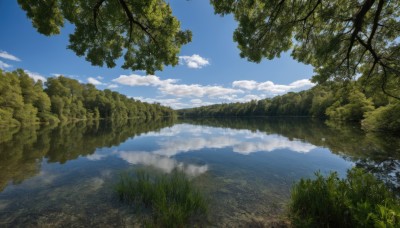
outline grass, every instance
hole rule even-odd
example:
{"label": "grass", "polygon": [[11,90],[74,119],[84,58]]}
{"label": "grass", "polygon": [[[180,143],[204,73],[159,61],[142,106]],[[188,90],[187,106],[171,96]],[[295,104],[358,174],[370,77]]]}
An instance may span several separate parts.
{"label": "grass", "polygon": [[193,184],[182,171],[175,170],[168,174],[156,174],[148,172],[144,170],[138,170],[132,175],[126,173],[122,174],[119,181],[116,186],[116,191],[120,199],[125,202],[132,203],[136,206],[149,209],[153,218],[153,225],[165,227],[183,227],[195,218],[205,216],[207,212],[207,205],[206,201],[202,195],[193,185]]}
{"label": "grass", "polygon": [[339,179],[336,173],[332,173],[326,177],[317,172],[315,180],[307,179],[302,179],[294,185],[291,194],[291,199],[289,207],[291,220],[294,227],[400,227],[400,206],[398,198],[380,181],[370,174],[361,169],[355,168],[348,171],[346,179]]}

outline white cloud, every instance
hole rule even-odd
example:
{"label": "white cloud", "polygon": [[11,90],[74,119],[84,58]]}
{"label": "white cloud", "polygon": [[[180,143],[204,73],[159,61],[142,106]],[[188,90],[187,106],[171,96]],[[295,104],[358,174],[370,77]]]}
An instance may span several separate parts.
{"label": "white cloud", "polygon": [[213,97],[226,95],[228,94],[243,93],[243,91],[241,90],[229,88],[225,88],[221,86],[208,86],[210,85],[205,86],[196,84],[186,85],[188,84],[168,84],[164,86],[163,86],[159,89],[163,94],[172,95],[179,97],[205,97],[203,96]]}
{"label": "white cloud", "polygon": [[231,88],[227,88],[220,86],[213,86],[207,85],[205,86],[197,84],[176,84],[177,79],[168,79],[162,80],[158,77],[153,75],[143,76],[133,74],[128,76],[123,75],[111,81],[125,85],[132,86],[156,86],[162,94],[167,95],[172,95],[178,97],[202,97],[206,96],[211,97],[221,96],[229,94],[242,93],[244,92],[241,90]]}
{"label": "white cloud", "polygon": [[199,55],[195,54],[191,55],[193,56],[179,56],[180,61],[188,67],[191,68],[195,69],[199,69],[210,64],[208,60],[209,59],[204,58]]}
{"label": "white cloud", "polygon": [[161,86],[173,83],[178,81],[175,79],[170,79],[162,80],[158,77],[153,75],[143,76],[142,76],[134,74],[130,75],[121,75],[121,76],[111,81],[116,82],[124,85],[133,86]]}
{"label": "white cloud", "polygon": [[4,51],[0,51],[0,58],[1,58],[14,61],[22,61],[17,57]]}
{"label": "white cloud", "polygon": [[0,59],[0,69],[3,69],[12,67],[12,65],[6,63],[1,61]]}
{"label": "white cloud", "polygon": [[232,84],[233,87],[237,87],[249,90],[252,90],[257,88],[257,84],[258,84],[256,81],[252,80],[241,80],[237,81],[234,81]]}
{"label": "white cloud", "polygon": [[24,70],[24,72],[36,82],[39,80],[43,81],[41,82],[45,82],[47,81],[46,77],[43,76],[38,73],[34,72],[31,72],[27,70]]}
{"label": "white cloud", "polygon": [[211,105],[215,103],[211,102],[207,102],[203,101],[200,99],[191,99],[190,101],[192,105],[192,107],[197,107]]}
{"label": "white cloud", "polygon": [[[129,75],[122,75],[112,80],[113,82],[124,85],[133,86],[149,86],[156,87],[159,92],[164,96],[172,96],[178,98],[182,98],[182,100],[176,100],[175,98],[167,99],[159,99],[138,97],[137,99],[151,103],[158,102],[176,109],[203,106],[226,102],[248,102],[252,100],[259,100],[276,95],[283,94],[287,92],[297,92],[315,86],[308,79],[298,80],[286,85],[275,84],[271,81],[261,82],[257,82],[253,80],[245,80],[233,81],[231,88],[218,85],[183,84],[179,84],[177,79],[161,79],[157,76],[153,75],[143,76],[135,74]],[[107,84],[102,84],[105,85],[111,85]]]}
{"label": "white cloud", "polygon": [[103,80],[105,78],[101,76],[97,76],[96,78],[100,80]]}
{"label": "white cloud", "polygon": [[248,90],[255,90],[267,92],[273,94],[281,94],[292,91],[299,91],[313,87],[316,84],[312,83],[309,79],[303,79],[301,80],[295,81],[287,85],[274,84],[273,82],[269,81],[261,82],[257,82],[253,80],[244,80],[234,81],[232,84],[233,88],[234,87],[240,88]]}
{"label": "white cloud", "polygon": [[103,85],[103,83],[96,79],[92,77],[90,77],[86,80],[91,84],[96,85]]}
{"label": "white cloud", "polygon": [[107,87],[107,88],[112,89],[118,88],[119,86],[115,84],[109,84]]}
{"label": "white cloud", "polygon": [[193,104],[200,104],[204,102],[200,99],[193,99],[189,101]]}
{"label": "white cloud", "polygon": [[266,95],[262,94],[258,95],[254,94],[248,94],[242,97],[238,97],[237,95],[233,94],[234,95],[229,95],[218,97],[218,99],[220,99],[230,103],[240,102],[241,103],[248,102],[254,100],[258,100],[265,99],[266,97]]}
{"label": "white cloud", "polygon": [[149,103],[159,103],[165,106],[168,106],[177,109],[189,107],[188,105],[181,102],[181,98],[166,98],[168,99],[151,98],[137,97],[133,97],[134,99]]}
{"label": "white cloud", "polygon": [[75,79],[80,77],[76,75],[66,74],[54,73],[50,74],[55,77],[59,77],[62,76],[71,78],[75,78]]}

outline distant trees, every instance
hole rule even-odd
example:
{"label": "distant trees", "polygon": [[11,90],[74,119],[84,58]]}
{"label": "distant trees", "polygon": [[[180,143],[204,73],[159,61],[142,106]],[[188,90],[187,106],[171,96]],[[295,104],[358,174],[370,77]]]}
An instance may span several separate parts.
{"label": "distant trees", "polygon": [[49,78],[44,87],[41,81],[36,82],[27,75],[24,71],[19,69],[13,72],[4,72],[0,70],[0,125],[32,125],[40,122],[53,123],[61,121],[95,119],[103,118],[120,119],[132,118],[153,119],[167,116],[171,117],[175,115],[171,108],[162,106],[159,104],[148,104],[125,96],[107,89],[103,91],[96,89],[92,84],[82,84],[75,80],[61,76],[54,78]]}
{"label": "distant trees", "polygon": [[181,116],[194,117],[208,116],[213,117],[236,116],[311,116],[317,118],[330,119],[336,121],[349,121],[362,122],[365,130],[374,131],[389,131],[394,132],[400,130],[400,103],[395,99],[389,97],[382,93],[364,93],[357,82],[350,82],[346,84],[330,82],[323,85],[318,85],[308,90],[296,93],[290,92],[284,95],[278,96],[257,101],[254,100],[249,102],[243,103],[219,104],[189,109],[177,110]]}

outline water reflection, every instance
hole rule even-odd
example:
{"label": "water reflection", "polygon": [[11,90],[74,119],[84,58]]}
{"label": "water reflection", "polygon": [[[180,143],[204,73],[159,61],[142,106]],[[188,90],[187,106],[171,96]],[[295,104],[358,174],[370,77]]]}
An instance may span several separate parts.
{"label": "water reflection", "polygon": [[197,176],[204,173],[208,170],[208,165],[203,165],[185,164],[182,162],[178,162],[174,159],[168,157],[155,154],[146,152],[128,152],[122,151],[118,152],[119,156],[126,161],[132,164],[138,164],[152,166],[162,170],[167,173],[169,173],[176,168],[181,170],[187,174],[193,177]]}
{"label": "water reflection", "polygon": [[[244,154],[248,154],[256,152],[264,151],[268,152],[280,149],[287,149],[296,152],[306,153],[317,147],[314,145],[297,140],[290,140],[285,137],[277,135],[268,135],[263,132],[253,132],[246,130],[236,130],[236,131],[207,127],[195,128],[191,125],[185,124],[180,124],[173,127],[176,132],[180,132],[182,135],[175,135],[174,140],[162,141],[159,143],[161,148],[153,153],[168,156],[173,156],[180,153],[208,149],[219,149],[229,147],[231,147],[233,152]],[[195,136],[188,138],[185,135],[195,132]]]}
{"label": "water reflection", "polygon": [[211,219],[218,226],[236,226],[240,224],[250,224],[255,220],[265,222],[283,212],[285,203],[288,198],[291,184],[302,177],[311,177],[316,170],[320,170],[324,173],[334,170],[343,174],[348,167],[355,165],[366,168],[398,189],[400,181],[400,139],[393,136],[372,134],[366,134],[357,126],[331,124],[309,119],[278,118],[224,119],[187,119],[176,122],[169,120],[146,122],[132,120],[121,122],[80,122],[54,127],[45,126],[26,129],[0,129],[0,226],[35,226],[32,221],[41,221],[35,225],[55,226],[131,226],[137,220],[130,209],[121,207],[120,203],[113,201],[112,183],[122,170],[144,166],[150,166],[167,173],[177,168],[192,176],[200,188],[205,191],[213,200]]}
{"label": "water reflection", "polygon": [[94,153],[97,148],[116,146],[130,138],[150,131],[155,132],[162,128],[173,125],[173,120],[164,120],[154,121],[150,124],[147,122],[142,122],[131,120],[121,122],[108,122],[104,121],[100,122],[96,121],[92,122],[79,122],[63,125],[56,127],[41,127],[5,129],[0,130],[0,191],[4,189],[9,183],[18,184],[25,180],[41,173],[41,165],[44,160],[50,163],[56,162],[63,164],[70,160],[76,159],[81,156],[90,155]]}
{"label": "water reflection", "polygon": [[191,176],[197,176],[206,172],[209,167],[205,164],[196,164],[179,162],[174,158],[180,154],[190,152],[202,151],[206,149],[229,149],[230,151],[244,155],[260,151],[269,152],[281,149],[286,149],[294,152],[305,153],[317,148],[311,144],[296,140],[290,140],[285,137],[277,135],[267,135],[262,132],[253,132],[246,130],[228,130],[223,128],[219,128],[202,126],[195,126],[187,124],[177,124],[172,127],[162,129],[158,132],[150,132],[142,135],[142,138],[149,137],[156,137],[155,148],[151,150],[132,151],[116,150],[111,151],[107,150],[97,151],[95,154],[87,156],[86,158],[93,161],[105,159],[110,156],[115,156],[121,158],[131,164],[150,166],[157,168],[169,174],[173,169],[177,168],[182,170]]}
{"label": "water reflection", "polygon": [[[400,191],[400,137],[381,133],[380,134],[363,132],[358,125],[345,124],[341,125],[336,123],[319,121],[307,118],[253,118],[217,119],[209,118],[207,119],[184,119],[182,122],[199,126],[205,126],[234,129],[238,131],[250,131],[256,135],[261,132],[261,137],[267,137],[272,134],[278,135],[277,138],[284,137],[282,146],[293,147],[293,151],[306,152],[311,150],[316,147],[328,148],[332,152],[339,155],[348,160],[354,162],[356,166],[364,168],[368,170]],[[260,149],[268,151],[268,146],[262,145],[255,145],[251,143],[247,147],[250,152]],[[298,146],[297,142],[307,142]],[[243,151],[247,151],[244,146]],[[288,143],[288,140],[293,140]],[[243,144],[248,144],[248,141]]]}

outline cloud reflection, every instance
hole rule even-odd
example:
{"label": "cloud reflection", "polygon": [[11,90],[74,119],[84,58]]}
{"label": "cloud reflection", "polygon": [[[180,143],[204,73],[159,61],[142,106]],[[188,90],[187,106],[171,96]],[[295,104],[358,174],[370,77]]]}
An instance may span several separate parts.
{"label": "cloud reflection", "polygon": [[210,135],[207,129],[207,135],[202,135],[202,137],[197,136],[192,138],[175,136],[173,140],[163,141],[159,142],[160,149],[152,152],[160,155],[169,156],[173,156],[181,153],[206,149],[219,149],[231,147],[233,152],[247,155],[248,154],[256,152],[269,152],[281,149],[286,149],[300,153],[307,153],[316,148],[314,145],[297,140],[290,140],[285,137],[277,135],[268,135],[264,133],[239,130],[231,130],[227,133],[225,128],[224,130],[217,131]]}
{"label": "cloud reflection", "polygon": [[169,173],[176,168],[183,171],[188,175],[193,176],[197,176],[204,173],[208,170],[208,165],[200,165],[202,166],[190,164],[186,165],[182,162],[178,162],[175,160],[165,156],[161,156],[153,153],[145,152],[133,152],[135,151],[129,152],[122,151],[118,152],[119,156],[126,161],[132,164],[138,164],[152,166],[162,170],[167,173]]}
{"label": "cloud reflection", "polygon": [[316,146],[296,139],[292,140],[282,136],[274,134],[269,135],[263,132],[246,130],[240,130],[183,124],[179,124],[172,127],[162,129],[158,132],[151,132],[139,137],[155,137],[155,143],[159,145],[159,148],[149,151],[98,151],[94,154],[87,157],[87,159],[94,160],[99,160],[112,155],[117,156],[132,164],[137,164],[153,166],[167,173],[171,172],[175,168],[181,169],[189,175],[196,176],[206,172],[209,169],[207,165],[186,164],[175,159],[173,157],[182,153],[196,151],[200,151],[206,149],[218,149],[231,148],[231,151],[237,153],[244,155],[248,155],[255,152],[271,152],[277,150],[284,149],[300,153],[307,153],[316,148]]}

